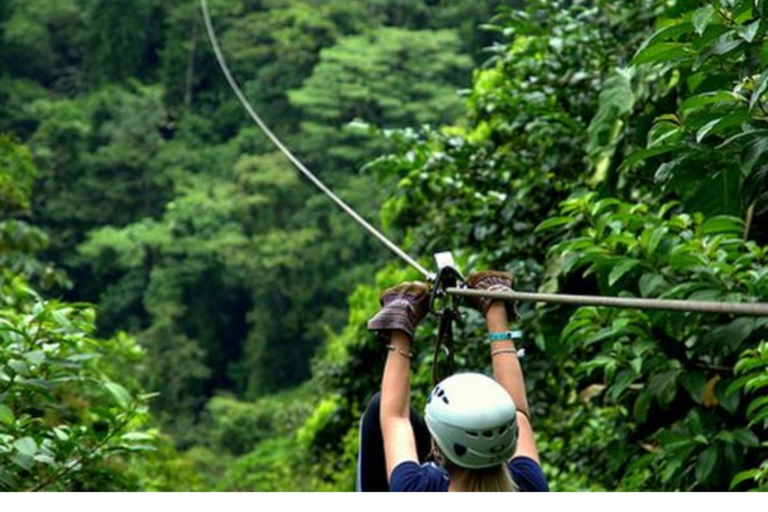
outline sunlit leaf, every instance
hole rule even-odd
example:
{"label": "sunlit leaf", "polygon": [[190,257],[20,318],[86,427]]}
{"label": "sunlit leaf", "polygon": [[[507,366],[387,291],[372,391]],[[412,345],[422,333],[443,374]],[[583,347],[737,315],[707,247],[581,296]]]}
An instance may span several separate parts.
{"label": "sunlit leaf", "polygon": [[15,416],[10,408],[4,404],[0,404],[0,423],[4,424],[9,425],[15,421]]}
{"label": "sunlit leaf", "polygon": [[704,31],[707,27],[711,21],[715,12],[715,8],[711,5],[707,5],[695,11],[693,15],[692,22],[695,28],[696,34],[702,35]]}
{"label": "sunlit leaf", "polygon": [[639,260],[629,259],[624,259],[613,267],[609,275],[609,286],[613,286],[618,280],[638,265],[640,262]]}
{"label": "sunlit leaf", "polygon": [[108,382],[103,385],[122,409],[127,409],[132,401],[131,396],[129,392],[122,386],[114,382]]}
{"label": "sunlit leaf", "polygon": [[749,108],[751,110],[757,105],[768,88],[768,68],[759,77],[756,83],[750,99]]}
{"label": "sunlit leaf", "polygon": [[12,444],[20,454],[32,457],[36,454],[37,450],[37,445],[33,438],[29,437],[25,437],[17,440]]}
{"label": "sunlit leaf", "polygon": [[644,49],[637,53],[631,62],[632,66],[638,66],[642,64],[653,63],[668,62],[687,57],[691,55],[691,51],[687,45],[683,43],[658,43]]}
{"label": "sunlit leaf", "polygon": [[685,100],[680,106],[680,110],[684,112],[689,110],[716,103],[736,103],[744,100],[740,96],[729,91],[715,91],[713,92],[708,92],[693,96]]}

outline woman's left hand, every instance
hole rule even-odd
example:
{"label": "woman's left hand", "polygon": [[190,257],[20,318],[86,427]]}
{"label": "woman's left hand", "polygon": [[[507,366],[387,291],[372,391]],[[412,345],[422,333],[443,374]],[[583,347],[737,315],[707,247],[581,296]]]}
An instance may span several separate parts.
{"label": "woman's left hand", "polygon": [[385,333],[389,331],[397,330],[402,331],[412,338],[418,322],[425,317],[429,309],[429,288],[424,282],[406,282],[386,290],[381,294],[380,301],[382,308],[368,323],[368,330]]}

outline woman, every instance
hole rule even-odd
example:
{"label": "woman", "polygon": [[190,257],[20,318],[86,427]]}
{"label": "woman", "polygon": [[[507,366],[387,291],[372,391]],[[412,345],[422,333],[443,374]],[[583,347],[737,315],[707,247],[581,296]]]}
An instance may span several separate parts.
{"label": "woman", "polygon": [[[432,392],[425,410],[426,424],[410,406],[410,359],[412,355],[412,339],[417,323],[427,314],[429,297],[427,286],[422,283],[405,283],[383,292],[381,299],[382,308],[369,322],[368,329],[381,334],[387,341],[387,355],[380,393],[370,403],[361,422],[361,446],[358,464],[358,491],[547,491],[548,487],[541,469],[531,424],[522,371],[508,324],[508,312],[503,302],[477,298],[471,304],[484,315],[489,332],[490,350],[494,379],[478,374],[457,374],[439,383]],[[503,272],[482,272],[470,275],[466,283],[472,288],[494,291],[511,290],[512,277]],[[421,464],[431,452],[438,463]]]}

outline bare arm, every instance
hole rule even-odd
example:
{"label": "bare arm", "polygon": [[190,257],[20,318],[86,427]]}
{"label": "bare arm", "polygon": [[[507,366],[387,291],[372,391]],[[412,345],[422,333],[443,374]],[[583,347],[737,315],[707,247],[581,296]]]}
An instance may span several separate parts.
{"label": "bare arm", "polygon": [[[517,449],[513,457],[527,456],[539,462],[538,453],[532,428],[522,368],[516,354],[509,352],[502,352],[491,356],[494,377],[508,392],[517,406],[518,412],[517,416],[519,435]],[[506,309],[504,303],[500,301],[494,301],[486,312],[486,321],[489,333],[509,331]],[[491,352],[507,349],[512,351],[515,347],[513,340],[495,341],[491,345]]]}
{"label": "bare arm", "polygon": [[387,476],[390,480],[393,470],[401,463],[407,461],[419,462],[415,439],[412,426],[410,422],[410,358],[402,354],[410,354],[413,340],[405,333],[401,331],[392,331],[391,344],[395,349],[388,352],[381,384],[380,418],[385,454]]}

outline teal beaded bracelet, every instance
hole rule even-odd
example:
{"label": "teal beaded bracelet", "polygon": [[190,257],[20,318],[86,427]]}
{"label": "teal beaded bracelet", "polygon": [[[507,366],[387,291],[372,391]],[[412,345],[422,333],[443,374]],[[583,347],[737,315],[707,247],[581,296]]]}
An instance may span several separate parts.
{"label": "teal beaded bracelet", "polygon": [[522,340],[522,332],[519,330],[509,331],[490,333],[488,338],[490,342],[509,340]]}

